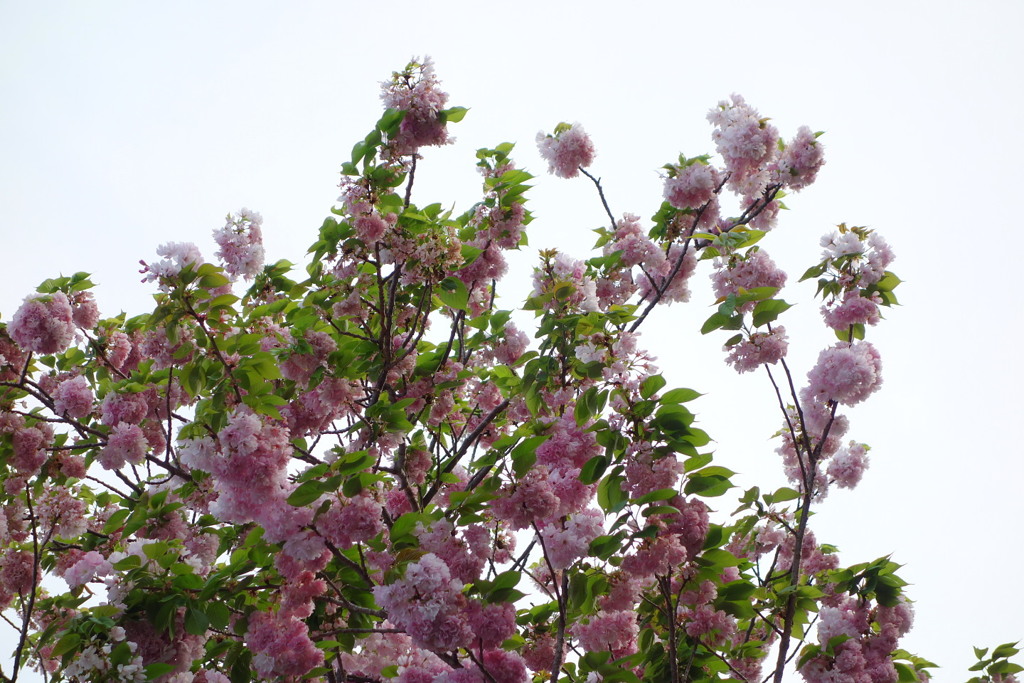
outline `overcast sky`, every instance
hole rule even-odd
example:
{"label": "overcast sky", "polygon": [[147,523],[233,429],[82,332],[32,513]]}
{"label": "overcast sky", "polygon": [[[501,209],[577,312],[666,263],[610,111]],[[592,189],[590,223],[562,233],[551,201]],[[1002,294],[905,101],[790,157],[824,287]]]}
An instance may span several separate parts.
{"label": "overcast sky", "polygon": [[[798,305],[784,318],[798,381],[833,337],[820,323],[812,288],[794,280],[820,257],[819,237],[841,222],[875,228],[894,246],[901,303],[868,337],[884,356],[883,391],[851,412],[850,437],[872,444],[871,466],[858,490],[833,492],[812,522],[820,541],[838,545],[847,565],[892,553],[917,603],[917,625],[902,645],[943,665],[935,681],[966,681],[972,647],[1022,639],[1024,600],[1016,571],[1024,562],[1023,448],[1017,432],[1024,411],[1017,231],[1024,150],[1022,85],[1024,2],[646,2],[390,3],[302,2],[0,2],[0,319],[6,320],[43,278],[85,270],[94,273],[101,313],[149,311],[151,289],[139,283],[138,263],[167,241],[193,241],[212,259],[211,231],[242,206],[262,212],[268,257],[299,262],[337,195],[338,166],[379,117],[379,83],[414,55],[430,54],[453,104],[472,107],[449,148],[426,150],[413,201],[469,207],[480,195],[473,150],[505,141],[518,142],[516,161],[539,176],[531,204],[530,249],[513,262],[503,305],[514,308],[526,291],[537,248],[556,247],[585,258],[595,229],[607,222],[592,186],[545,175],[533,138],[561,121],[581,121],[598,146],[594,172],[602,177],[613,211],[651,216],[662,200],[658,168],[682,152],[691,156],[714,151],[705,112],[732,92],[741,93],[789,139],[801,124],[825,132],[827,165],[814,186],[786,200],[791,209],[762,244],[792,276],[784,297]],[[696,333],[711,301],[706,270],[694,277],[692,303],[663,309],[644,329],[643,344],[657,355],[671,386],[689,386],[708,394],[693,406],[716,443],[719,463],[739,471],[742,486],[783,484],[771,437],[781,422],[764,374],[737,376],[721,362],[723,335]]]}

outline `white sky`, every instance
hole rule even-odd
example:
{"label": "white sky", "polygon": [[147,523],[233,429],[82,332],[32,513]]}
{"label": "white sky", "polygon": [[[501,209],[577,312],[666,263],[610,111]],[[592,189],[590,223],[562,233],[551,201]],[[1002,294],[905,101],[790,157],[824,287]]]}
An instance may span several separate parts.
{"label": "white sky", "polygon": [[[473,108],[454,132],[459,144],[425,153],[413,200],[470,206],[480,194],[473,153],[477,147],[517,140],[519,163],[537,174],[529,252],[512,264],[504,306],[521,302],[537,247],[557,247],[583,258],[605,216],[589,181],[547,177],[534,145],[534,134],[563,120],[582,122],[599,148],[594,172],[603,178],[613,211],[651,216],[661,200],[657,168],[678,156],[713,152],[705,111],[733,92],[741,93],[789,139],[801,124],[826,131],[827,163],[814,186],[786,201],[792,209],[762,244],[792,276],[786,299],[800,303],[785,319],[798,381],[832,338],[819,322],[812,289],[794,281],[819,256],[818,238],[840,221],[875,228],[895,247],[902,304],[867,336],[883,353],[885,387],[853,412],[849,437],[873,444],[871,468],[857,491],[833,493],[813,521],[819,540],[840,546],[847,565],[892,553],[917,603],[917,625],[902,645],[943,665],[935,681],[964,681],[974,645],[991,645],[1023,638],[1024,599],[1012,570],[1024,563],[1021,422],[1020,308],[1009,294],[1019,289],[1012,258],[1024,152],[1021,30],[1024,2],[728,2],[523,2],[495,5],[459,0],[442,3],[96,2],[0,3],[0,318],[8,321],[22,298],[47,276],[92,271],[102,313],[142,313],[152,302],[136,271],[163,241],[193,241],[212,259],[211,230],[243,205],[263,213],[268,256],[299,262],[337,194],[337,168],[379,116],[378,83],[414,55],[431,54],[453,103]],[[742,472],[742,486],[782,484],[771,436],[780,422],[764,375],[737,376],[721,362],[723,334],[700,338],[696,330],[710,311],[705,270],[693,279],[694,302],[661,310],[643,336],[673,386],[689,386],[707,393],[694,407],[718,445],[719,463]]]}

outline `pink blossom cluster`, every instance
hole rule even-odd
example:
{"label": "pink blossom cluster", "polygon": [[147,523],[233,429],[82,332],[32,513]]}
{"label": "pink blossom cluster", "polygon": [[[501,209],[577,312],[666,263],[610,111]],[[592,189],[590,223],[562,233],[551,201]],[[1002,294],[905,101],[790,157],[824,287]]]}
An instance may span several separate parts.
{"label": "pink blossom cluster", "polygon": [[856,343],[842,342],[820,352],[816,365],[808,372],[808,392],[821,402],[833,401],[840,404],[851,406],[861,402],[877,390],[882,383],[880,355],[871,343],[861,341]]}
{"label": "pink blossom cluster", "polygon": [[877,292],[869,297],[863,297],[858,289],[846,292],[841,301],[834,301],[831,306],[823,306],[821,310],[826,324],[835,330],[844,331],[853,325],[876,325],[881,319],[879,308],[881,297]]}
{"label": "pink blossom cluster", "polygon": [[478,580],[490,554],[491,540],[487,528],[478,524],[469,525],[459,532],[451,522],[442,518],[425,527],[421,523],[417,528],[416,535],[422,549],[439,557],[447,566],[452,577],[464,583],[471,583]]}
{"label": "pink blossom cluster", "polygon": [[394,227],[397,221],[397,215],[390,213],[382,216],[374,204],[374,197],[364,180],[343,175],[340,183],[341,191],[338,201],[342,202],[359,239],[369,248],[373,245],[384,238],[389,229]]}
{"label": "pink blossom cluster", "polygon": [[620,252],[619,263],[626,268],[638,266],[645,272],[650,272],[665,275],[666,257],[662,249],[649,238],[641,226],[639,216],[626,213],[615,225],[614,241],[610,241],[603,249],[605,255]]}
{"label": "pink blossom cluster", "polygon": [[[404,633],[385,632],[374,633],[359,641],[358,650],[352,653],[342,652],[341,659],[345,671],[353,675],[379,679],[381,670],[393,665],[398,667],[400,676],[406,671],[422,672],[431,676],[428,680],[449,670],[449,666],[434,653],[414,645],[411,637]],[[385,621],[380,624],[383,629],[394,629],[394,623]]]}
{"label": "pink blossom cluster", "polygon": [[655,453],[650,443],[634,442],[627,447],[627,456],[625,474],[631,497],[637,498],[656,490],[674,488],[686,468],[673,451]]}
{"label": "pink blossom cluster", "polygon": [[160,289],[164,291],[170,291],[172,287],[170,280],[174,278],[186,267],[191,265],[194,269],[204,262],[201,253],[196,245],[192,243],[170,242],[157,247],[157,255],[163,257],[160,261],[153,263],[142,262],[143,266],[144,282],[150,282],[157,281]]}
{"label": "pink blossom cluster", "polygon": [[138,425],[124,422],[119,422],[113,429],[108,438],[107,443],[100,452],[99,461],[106,470],[117,470],[123,467],[126,463],[139,464],[144,460],[148,447],[148,443],[142,430]]}
{"label": "pink blossom cluster", "polygon": [[711,166],[699,161],[694,161],[682,167],[676,166],[671,169],[664,185],[664,197],[673,207],[683,210],[696,210],[715,199],[721,183],[719,171]]}
{"label": "pink blossom cluster", "polygon": [[736,632],[736,619],[722,610],[715,609],[712,604],[701,604],[693,607],[681,606],[678,612],[678,616],[685,624],[685,630],[687,634],[705,644],[714,644],[721,645],[732,639]]}
{"label": "pink blossom cluster", "polygon": [[739,95],[733,94],[731,102],[723,101],[708,113],[707,118],[715,127],[712,138],[725,163],[729,186],[741,194],[747,196],[759,195],[766,187],[770,179],[767,167],[776,151],[779,136],[778,131]]}
{"label": "pink blossom cluster", "polygon": [[611,651],[613,659],[624,657],[636,652],[639,629],[635,611],[602,611],[592,616],[585,622],[578,622],[571,627],[571,632],[578,640],[582,648],[589,652]]}
{"label": "pink blossom cluster", "polygon": [[525,352],[529,345],[529,337],[511,322],[504,326],[504,333],[499,344],[495,346],[494,352],[495,358],[498,362],[507,365],[513,365]]}
{"label": "pink blossom cluster", "polygon": [[472,641],[472,633],[465,609],[466,599],[462,592],[462,582],[453,578],[447,564],[433,553],[427,553],[416,562],[408,564],[402,577],[391,584],[376,586],[373,590],[378,605],[387,612],[390,621],[407,632],[417,647],[437,651],[448,651],[461,647],[468,647]]}
{"label": "pink blossom cluster", "polygon": [[224,263],[224,268],[233,278],[242,277],[250,280],[263,268],[264,252],[261,227],[263,216],[244,207],[237,215],[228,214],[224,227],[213,231],[214,238],[220,248],[214,255]]}
{"label": "pink blossom cluster", "polygon": [[[842,445],[842,438],[850,427],[847,417],[835,411],[835,405],[812,393],[811,387],[805,387],[800,393],[800,412],[794,406],[787,410],[787,419],[780,432],[782,443],[776,450],[782,457],[785,471],[790,480],[799,486],[811,488],[819,498],[827,495],[829,480],[820,468],[808,468],[807,443],[812,451],[817,454],[819,464],[838,452]],[[790,424],[796,431],[795,435],[790,432]]]}
{"label": "pink blossom cluster", "polygon": [[867,452],[869,448],[866,444],[851,441],[848,446],[841,449],[830,459],[827,470],[827,475],[841,488],[854,488],[859,482],[868,466],[868,460]]}
{"label": "pink blossom cluster", "polygon": [[36,474],[47,459],[47,453],[45,449],[52,443],[54,435],[53,428],[45,422],[40,422],[28,427],[18,415],[17,419],[12,421],[9,428],[2,430],[13,432],[11,443],[14,456],[10,461],[10,465],[22,475],[27,477]]}
{"label": "pink blossom cluster", "polygon": [[308,330],[301,341],[296,342],[293,346],[292,351],[280,365],[281,374],[287,379],[301,385],[308,384],[312,376],[318,369],[326,367],[328,356],[337,350],[337,344],[329,335],[324,332]]}
{"label": "pink blossom cluster", "polygon": [[169,664],[173,667],[172,671],[156,681],[162,683],[171,675],[185,672],[190,669],[194,660],[202,656],[206,639],[203,635],[189,634],[185,628],[184,608],[178,608],[174,614],[171,628],[166,630],[158,628],[145,617],[123,621],[124,639],[137,645],[135,652],[141,659],[143,664],[147,665],[159,662]]}
{"label": "pink blossom cluster", "polygon": [[15,596],[19,595],[27,597],[35,587],[41,577],[40,569],[36,564],[33,554],[26,550],[21,550],[11,547],[0,551],[0,606],[6,607]]}
{"label": "pink blossom cluster", "polygon": [[88,529],[88,521],[85,516],[87,507],[85,502],[77,496],[81,495],[81,487],[56,487],[45,492],[43,496],[37,500],[35,511],[37,519],[41,525],[54,538],[76,538]]}
{"label": "pink blossom cluster", "polygon": [[0,381],[7,382],[17,382],[20,378],[21,373],[24,368],[28,353],[19,346],[9,335],[9,326],[0,324]]}
{"label": "pink blossom cluster", "polygon": [[13,340],[26,351],[42,354],[52,354],[64,351],[72,343],[74,335],[74,324],[72,307],[68,298],[62,291],[51,294],[30,296],[19,308],[8,325],[8,332]]}
{"label": "pink blossom cluster", "polygon": [[775,364],[786,355],[788,348],[788,340],[784,326],[777,326],[766,332],[754,332],[749,334],[747,338],[727,348],[729,353],[725,361],[741,373],[752,371],[765,364]]}
{"label": "pink blossom cluster", "polygon": [[537,133],[537,143],[541,156],[549,165],[549,172],[563,178],[572,178],[578,176],[580,168],[586,168],[592,164],[595,156],[595,149],[592,141],[579,123],[569,124],[562,123],[557,126],[553,135],[541,132]]}
{"label": "pink blossom cluster", "polygon": [[[673,243],[666,252],[653,241],[643,230],[638,216],[626,213],[615,225],[614,239],[605,244],[603,250],[605,255],[620,253],[618,266],[597,281],[596,290],[602,308],[623,303],[638,290],[642,299],[650,299],[660,295],[660,299],[667,303],[688,301],[689,297],[688,281],[696,266],[696,257],[694,251]],[[640,272],[634,277],[632,268],[638,268]]]}
{"label": "pink blossom cluster", "polygon": [[553,295],[552,300],[546,304],[546,308],[553,309],[561,303],[578,308],[583,311],[598,311],[596,283],[586,272],[586,264],[562,253],[558,253],[552,258],[546,260],[544,264],[533,271],[533,297],[548,294]]}
{"label": "pink blossom cluster", "polygon": [[[721,299],[739,293],[741,289],[746,290],[762,287],[782,288],[785,284],[787,277],[785,272],[778,268],[769,255],[762,249],[752,249],[744,255],[732,254],[727,258],[715,259],[715,269],[711,276],[714,294]],[[750,301],[737,308],[740,312],[748,312],[754,308],[756,302]]]}
{"label": "pink blossom cluster", "polygon": [[215,440],[209,437],[187,441],[179,449],[182,464],[213,474],[217,496],[210,511],[225,521],[236,523],[256,522],[264,528],[267,541],[280,543],[311,519],[312,509],[291,507],[285,501],[293,486],[287,479],[287,468],[292,452],[289,433],[284,425],[258,416],[241,407],[229,415],[227,424]]}
{"label": "pink blossom cluster", "polygon": [[824,147],[817,141],[818,136],[806,126],[801,126],[793,140],[785,147],[778,161],[778,173],[782,182],[790,189],[796,191],[804,188],[813,183],[821,167],[824,163]]}
{"label": "pink blossom cluster", "polygon": [[405,113],[394,141],[396,154],[401,155],[415,154],[419,147],[444,145],[450,141],[441,112],[448,99],[448,94],[442,90],[431,59],[427,56],[420,64],[414,60],[404,72],[394,73],[391,81],[383,82],[381,97],[386,107],[400,110]]}
{"label": "pink blossom cluster", "polygon": [[861,228],[851,228],[841,225],[838,230],[822,237],[820,245],[824,248],[822,256],[824,261],[838,271],[838,279],[845,291],[856,287],[868,287],[880,281],[884,275],[888,266],[895,257],[891,248],[885,240],[875,232]]}
{"label": "pink blossom cluster", "polygon": [[584,516],[564,528],[559,520],[583,511],[593,495],[594,485],[584,485],[579,478],[582,465],[602,451],[593,434],[579,427],[571,413],[567,412],[563,417],[550,423],[548,439],[538,447],[536,464],[515,483],[503,486],[497,498],[491,502],[491,513],[515,530],[536,525],[543,528],[551,524],[557,525],[546,532],[559,547],[559,560],[569,562],[572,553],[585,551],[581,540],[594,531],[594,523]]}
{"label": "pink blossom cluster", "polygon": [[384,530],[382,518],[382,507],[369,490],[365,490],[352,498],[330,497],[330,506],[316,518],[316,530],[326,539],[341,549],[349,548],[358,542],[370,540]]}
{"label": "pink blossom cluster", "polygon": [[77,375],[63,381],[58,385],[54,394],[54,411],[59,415],[65,415],[73,419],[81,420],[90,414],[93,409],[94,396],[86,377]]}
{"label": "pink blossom cluster", "polygon": [[694,250],[679,244],[672,244],[669,249],[664,274],[642,274],[639,279],[639,292],[642,299],[653,299],[658,291],[662,294],[660,300],[667,303],[688,301],[690,294],[688,282],[697,265],[697,258]]}
{"label": "pink blossom cluster", "polygon": [[585,509],[571,516],[563,523],[554,522],[546,525],[540,529],[540,535],[546,555],[553,569],[557,571],[567,568],[576,560],[587,555],[590,543],[604,532],[603,523],[603,515],[599,510]]}
{"label": "pink blossom cluster", "polygon": [[317,648],[309,636],[308,626],[300,619],[271,612],[255,612],[249,618],[249,626],[246,636],[246,642],[255,654],[253,663],[258,673],[265,678],[289,676],[301,676],[322,663],[324,658],[323,651]]}
{"label": "pink blossom cluster", "polygon": [[650,539],[646,539],[635,549],[633,553],[624,557],[621,566],[624,573],[628,576],[649,583],[655,576],[669,576],[688,559],[688,554],[677,535],[666,534]]}
{"label": "pink blossom cluster", "polygon": [[[913,610],[905,600],[893,607],[878,606],[873,609],[869,602],[847,597],[820,609],[816,636],[823,651],[803,664],[799,670],[806,683],[894,683],[900,678],[892,662],[892,653],[897,649],[899,639],[908,632],[913,622]],[[833,645],[834,656],[828,656],[824,650],[837,637],[847,638]]]}

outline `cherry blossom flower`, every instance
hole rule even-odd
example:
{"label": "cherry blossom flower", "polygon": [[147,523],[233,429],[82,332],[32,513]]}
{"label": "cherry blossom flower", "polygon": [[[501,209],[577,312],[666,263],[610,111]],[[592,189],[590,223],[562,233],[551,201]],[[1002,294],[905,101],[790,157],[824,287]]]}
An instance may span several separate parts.
{"label": "cherry blossom flower", "polygon": [[563,123],[556,127],[554,135],[546,134],[540,131],[537,135],[537,142],[541,157],[549,163],[549,172],[563,178],[572,178],[578,176],[580,168],[586,168],[592,164],[595,156],[595,149],[593,143],[580,124],[576,123],[571,125]]}

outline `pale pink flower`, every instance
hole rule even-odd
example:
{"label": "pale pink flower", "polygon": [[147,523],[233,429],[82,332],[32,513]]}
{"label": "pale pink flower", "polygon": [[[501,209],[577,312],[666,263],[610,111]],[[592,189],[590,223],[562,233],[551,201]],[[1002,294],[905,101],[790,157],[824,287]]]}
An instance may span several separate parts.
{"label": "pale pink flower", "polygon": [[65,571],[63,577],[71,589],[95,579],[107,576],[113,572],[112,564],[97,551],[88,551],[74,565]]}
{"label": "pale pink flower", "polygon": [[855,344],[842,342],[821,352],[816,365],[808,374],[810,394],[822,401],[834,401],[846,405],[854,405],[862,401],[879,388],[882,383],[880,355],[869,342],[859,342]]}
{"label": "pale pink flower", "polygon": [[160,245],[157,249],[157,255],[163,257],[160,261],[152,264],[142,262],[144,267],[141,272],[145,275],[144,282],[159,281],[160,287],[163,291],[169,291],[171,287],[170,283],[165,281],[177,276],[187,266],[197,267],[203,263],[203,258],[197,246],[192,243],[184,243],[173,242]]}
{"label": "pale pink flower", "polygon": [[45,449],[52,441],[53,437],[52,430],[44,423],[40,423],[35,426],[16,430],[13,436],[12,443],[14,455],[10,462],[14,469],[23,475],[30,476],[38,471],[47,458]]}
{"label": "pale pink flower", "polygon": [[401,110],[405,113],[394,141],[396,152],[400,155],[415,154],[419,147],[444,145],[450,142],[441,112],[448,99],[448,94],[441,89],[430,57],[425,57],[421,64],[414,59],[403,72],[395,72],[391,81],[383,82],[381,97],[386,107]]}
{"label": "pale pink flower", "polygon": [[543,527],[540,531],[546,556],[555,570],[565,569],[578,559],[587,555],[590,542],[603,533],[603,514],[597,510],[587,509],[573,515],[563,523],[556,523]]}
{"label": "pale pink flower", "polygon": [[73,310],[67,297],[62,291],[47,295],[35,295],[26,299],[8,325],[8,332],[13,340],[24,350],[42,354],[51,354],[63,351],[71,344],[74,334]]}
{"label": "pale pink flower", "polygon": [[743,373],[754,370],[765,364],[776,364],[780,359],[784,358],[788,349],[788,340],[784,326],[777,326],[769,332],[753,332],[749,337],[730,347],[725,347],[730,351],[725,361],[735,368],[737,372]]}
{"label": "pale pink flower", "polygon": [[107,445],[100,451],[99,460],[102,466],[108,470],[120,469],[127,461],[136,464],[141,463],[144,458],[149,446],[140,427],[134,424],[121,422],[116,425],[108,438]]}
{"label": "pale pink flower", "polygon": [[255,612],[249,618],[249,626],[246,636],[246,643],[256,655],[253,659],[253,663],[260,675],[268,679],[289,676],[301,676],[322,663],[324,658],[323,651],[318,649],[309,636],[309,630],[305,623],[297,618],[270,612]]}
{"label": "pale pink flower", "polygon": [[729,186],[746,196],[758,195],[763,191],[769,179],[765,167],[777,151],[778,131],[764,120],[757,111],[746,103],[742,96],[734,94],[731,103],[722,100],[717,107],[709,112],[707,118],[716,127],[712,135],[719,153],[725,162],[726,170],[730,175]]}
{"label": "pale pink flower", "polygon": [[92,412],[94,397],[87,380],[84,376],[79,375],[61,382],[58,386],[54,395],[54,411],[59,415],[65,415],[73,419],[83,419]]}
{"label": "pale pink flower", "polygon": [[813,183],[819,170],[824,163],[824,147],[817,141],[817,137],[807,126],[803,126],[798,129],[796,137],[787,145],[778,162],[780,180],[790,189],[796,191],[804,188]]}
{"label": "pale pink flower", "polygon": [[244,208],[236,215],[228,214],[224,227],[213,232],[214,238],[220,248],[214,255],[224,263],[225,271],[235,278],[240,276],[250,280],[263,268],[264,252],[261,229],[262,219],[260,214]]}
{"label": "pale pink flower", "polygon": [[842,331],[847,330],[851,325],[860,324],[876,325],[881,319],[879,308],[880,298],[876,293],[873,298],[862,297],[859,291],[848,291],[840,303],[833,302],[833,306],[823,306],[821,310],[826,323],[831,328]]}
{"label": "pale pink flower", "polygon": [[610,612],[600,612],[590,617],[588,623],[575,623],[570,630],[579,641],[584,650],[591,652],[611,651],[613,658],[620,658],[636,651],[638,631],[637,616],[634,611],[614,611]]}
{"label": "pale pink flower", "polygon": [[827,470],[828,476],[835,481],[840,488],[854,488],[859,482],[868,466],[867,448],[865,444],[861,444],[851,441],[848,447],[840,449],[830,460]]}
{"label": "pale pink flower", "polygon": [[664,197],[669,204],[678,209],[697,209],[713,199],[721,181],[717,169],[703,163],[695,162],[683,167],[674,167],[664,184]]}
{"label": "pale pink flower", "polygon": [[[787,278],[786,273],[777,267],[769,255],[763,250],[758,249],[750,252],[742,259],[738,254],[726,259],[715,259],[715,270],[712,274],[713,289],[717,297],[722,298],[739,293],[740,289],[748,290],[761,287],[780,288],[784,286]],[[737,309],[745,312],[753,309],[755,302],[749,302]]]}
{"label": "pale pink flower", "polygon": [[84,329],[92,329],[99,322],[99,311],[93,295],[90,292],[82,291],[73,294],[71,300],[73,311],[73,319],[75,324]]}
{"label": "pale pink flower", "polygon": [[565,178],[572,178],[577,176],[580,168],[591,166],[595,156],[595,149],[593,143],[580,124],[575,123],[570,126],[566,124],[561,124],[557,127],[554,135],[546,134],[540,131],[537,135],[538,147],[541,155],[549,164],[549,173]]}

